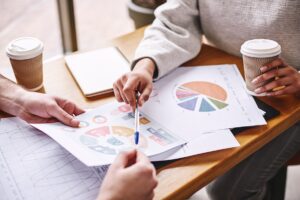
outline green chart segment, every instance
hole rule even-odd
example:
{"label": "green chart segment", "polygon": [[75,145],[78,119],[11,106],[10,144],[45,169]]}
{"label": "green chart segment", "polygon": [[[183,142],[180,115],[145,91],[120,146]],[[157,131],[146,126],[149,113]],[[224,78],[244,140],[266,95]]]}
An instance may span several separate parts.
{"label": "green chart segment", "polygon": [[[181,108],[192,111],[201,112],[211,112],[219,110],[224,108],[228,106],[228,105],[224,100],[226,96],[227,98],[227,94],[221,94],[225,92],[227,92],[223,89],[219,89],[214,91],[210,91],[210,97],[204,89],[203,91],[205,92],[200,92],[203,90],[196,90],[198,91],[192,90],[195,88],[191,88],[184,86],[179,86],[176,90],[176,96],[178,104]],[[211,86],[208,84],[201,84],[201,82],[195,83],[193,83],[195,87],[195,85],[198,87],[204,86],[207,87]],[[218,94],[214,95],[214,92],[218,92]],[[207,91],[209,91],[209,87],[208,89]]]}

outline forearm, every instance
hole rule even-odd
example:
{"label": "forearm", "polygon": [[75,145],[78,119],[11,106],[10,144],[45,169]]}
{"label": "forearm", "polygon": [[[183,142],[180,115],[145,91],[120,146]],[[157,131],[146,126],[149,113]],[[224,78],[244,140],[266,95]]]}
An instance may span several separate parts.
{"label": "forearm", "polygon": [[150,27],[146,29],[144,37],[137,49],[135,55],[135,60],[132,65],[132,69],[136,67],[137,60],[147,57],[155,61],[157,69],[157,76],[153,78],[160,78],[178,66],[196,56],[200,50],[201,42],[201,35],[198,5],[197,1],[193,0],[187,1],[176,0],[172,1],[169,1],[157,9],[155,12],[156,19]]}
{"label": "forearm", "polygon": [[21,106],[21,102],[18,100],[26,91],[21,87],[17,85],[11,81],[0,75],[0,110],[1,110],[13,115],[16,115]]}

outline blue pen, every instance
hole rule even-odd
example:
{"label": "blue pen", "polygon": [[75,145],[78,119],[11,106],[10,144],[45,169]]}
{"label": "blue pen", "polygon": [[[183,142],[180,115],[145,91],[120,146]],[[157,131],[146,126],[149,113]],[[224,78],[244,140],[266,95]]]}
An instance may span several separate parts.
{"label": "blue pen", "polygon": [[136,97],[136,101],[135,116],[135,144],[138,145],[139,141],[139,111],[138,104],[138,100],[139,96],[137,91]]}

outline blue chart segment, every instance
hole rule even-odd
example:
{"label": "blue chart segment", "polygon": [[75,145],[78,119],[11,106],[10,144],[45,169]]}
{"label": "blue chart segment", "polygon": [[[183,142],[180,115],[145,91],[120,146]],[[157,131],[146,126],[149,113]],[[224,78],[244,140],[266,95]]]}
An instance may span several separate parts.
{"label": "blue chart segment", "polygon": [[227,99],[227,92],[220,86],[214,83],[199,81],[194,81],[192,82],[184,83],[175,89],[175,95],[178,106],[186,110],[198,112],[211,112],[223,109],[228,106]]}
{"label": "blue chart segment", "polygon": [[199,111],[202,112],[206,112],[215,111],[215,109],[209,102],[204,99],[202,99],[202,100]]}

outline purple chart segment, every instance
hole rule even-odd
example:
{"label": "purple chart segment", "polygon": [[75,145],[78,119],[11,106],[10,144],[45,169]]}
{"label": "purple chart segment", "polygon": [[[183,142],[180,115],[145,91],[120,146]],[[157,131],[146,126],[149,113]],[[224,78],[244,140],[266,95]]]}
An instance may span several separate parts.
{"label": "purple chart segment", "polygon": [[194,111],[197,103],[198,97],[191,99],[183,102],[179,104],[177,104],[183,108],[187,109],[188,110]]}

